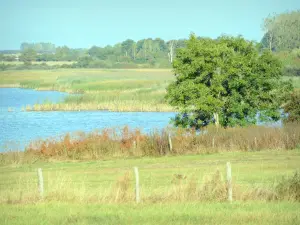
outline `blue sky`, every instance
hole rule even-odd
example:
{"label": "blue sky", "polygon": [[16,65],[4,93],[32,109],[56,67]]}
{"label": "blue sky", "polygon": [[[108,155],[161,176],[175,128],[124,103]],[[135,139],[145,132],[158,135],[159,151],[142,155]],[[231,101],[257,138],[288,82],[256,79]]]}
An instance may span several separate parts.
{"label": "blue sky", "polygon": [[21,42],[51,42],[57,45],[66,45],[76,48],[87,48],[93,45],[103,46],[120,42],[128,38],[135,40],[151,37],[159,37],[167,40],[181,38],[187,38],[192,31],[200,36],[210,37],[214,38],[222,34],[237,35],[241,34],[248,39],[259,41],[263,34],[261,27],[263,18],[274,12],[278,13],[293,10],[300,9],[300,0],[207,0],[149,0],[145,1],[140,0],[40,0],[0,0],[0,25],[1,29],[0,40],[0,49],[19,49]]}

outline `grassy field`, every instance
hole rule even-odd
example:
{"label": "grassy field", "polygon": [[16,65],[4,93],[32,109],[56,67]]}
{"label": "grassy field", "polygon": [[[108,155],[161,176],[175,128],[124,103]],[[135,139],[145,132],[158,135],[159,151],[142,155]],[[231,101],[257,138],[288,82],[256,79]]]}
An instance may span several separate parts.
{"label": "grassy field", "polygon": [[[73,61],[46,61],[48,62],[40,61],[33,61],[32,64],[41,64],[45,63],[50,66],[58,65],[62,65],[67,64],[65,65],[70,65],[77,62]],[[2,64],[13,65],[22,65],[25,63],[21,61],[16,61],[8,62],[10,61],[6,61],[1,63],[4,63]]]}
{"label": "grassy field", "polygon": [[174,78],[170,70],[159,69],[113,70],[89,69],[60,69],[59,70],[23,71],[4,71],[0,72],[0,86],[4,87],[12,85],[40,90],[56,90],[74,93],[82,93],[82,95],[75,95],[67,97],[63,103],[59,104],[49,104],[35,105],[26,109],[28,110],[99,110],[103,109],[117,111],[172,111],[173,109],[165,103],[164,96],[166,87]]}
{"label": "grassy field", "polygon": [[299,203],[235,203],[231,204],[221,203],[196,203],[184,204],[180,203],[172,204],[135,205],[131,204],[114,204],[104,205],[92,204],[84,205],[80,204],[52,203],[39,203],[32,205],[14,205],[6,206],[0,205],[0,223],[4,225],[43,224],[47,224],[52,225],[57,224],[61,225],[70,224],[91,225],[98,224],[113,225],[117,224],[144,225],[154,224],[169,225],[205,224],[240,225],[252,225],[256,224],[267,225],[272,225],[276,224],[285,225],[290,225],[299,224],[300,220],[299,211]]}
{"label": "grassy field", "polygon": [[[28,106],[26,110],[46,111],[55,110],[100,110],[123,111],[174,111],[174,109],[167,104],[164,99],[167,85],[175,78],[170,69],[112,69],[108,70],[102,69],[59,69],[55,70],[0,71],[0,87],[17,87],[30,88],[38,90],[55,90],[73,93],[81,93],[81,95],[71,95],[65,99],[63,103],[57,104],[47,103]],[[300,88],[300,77],[286,78],[284,79],[292,79],[293,84],[296,88]]]}
{"label": "grassy field", "polygon": [[[32,164],[13,164],[0,166],[0,224],[127,224],[275,224],[300,224],[300,203],[283,200],[268,201],[267,196],[281,180],[283,176],[290,176],[296,171],[300,169],[300,150],[295,150],[285,151],[238,152],[215,154],[182,156],[130,158],[100,161],[85,161],[46,162],[38,161]],[[232,168],[234,188],[233,197],[235,201],[231,204],[227,203],[219,189],[217,193],[209,194],[216,187],[224,186],[225,169],[227,160],[232,163]],[[138,166],[140,174],[141,196],[141,205],[134,204],[134,179],[133,166]],[[43,170],[45,186],[45,197],[43,201],[38,198],[36,171],[40,166]],[[219,183],[213,183],[207,182],[220,170],[220,178]]]}

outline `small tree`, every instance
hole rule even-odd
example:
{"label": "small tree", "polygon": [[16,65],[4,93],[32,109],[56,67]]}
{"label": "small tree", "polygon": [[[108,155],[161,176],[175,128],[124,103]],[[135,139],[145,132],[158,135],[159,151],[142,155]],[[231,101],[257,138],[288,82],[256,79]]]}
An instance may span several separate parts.
{"label": "small tree", "polygon": [[241,37],[234,38],[224,36],[214,40],[208,38],[204,39],[200,39],[192,34],[186,43],[186,47],[178,50],[173,64],[176,80],[168,86],[166,98],[169,103],[177,108],[179,112],[174,120],[175,125],[185,127],[203,127],[213,122],[218,126],[219,124],[224,127],[240,125],[238,126],[244,126],[250,124],[254,124],[258,121],[279,120],[281,116],[279,108],[282,102],[282,94],[292,88],[290,84],[281,80],[281,63],[269,52],[258,53],[254,43],[246,41]]}
{"label": "small tree", "polygon": [[284,106],[284,112],[288,114],[286,119],[283,121],[288,122],[300,122],[300,91],[298,90],[299,91],[295,91],[290,95],[289,95],[286,103]]}
{"label": "small tree", "polygon": [[36,51],[30,48],[26,49],[22,52],[22,53],[20,57],[21,61],[25,62],[23,63],[26,64],[31,64],[31,62],[36,60],[37,56],[37,55]]}

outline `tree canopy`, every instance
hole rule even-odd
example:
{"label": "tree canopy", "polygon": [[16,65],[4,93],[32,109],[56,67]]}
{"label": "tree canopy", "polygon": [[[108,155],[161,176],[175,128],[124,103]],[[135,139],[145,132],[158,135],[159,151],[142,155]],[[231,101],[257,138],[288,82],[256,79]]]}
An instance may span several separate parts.
{"label": "tree canopy", "polygon": [[273,51],[291,50],[296,48],[300,48],[300,10],[295,11],[284,13],[271,15],[264,19],[263,28],[265,32],[261,42],[264,48],[267,48]]}
{"label": "tree canopy", "polygon": [[25,49],[22,53],[20,58],[22,62],[23,61],[24,63],[28,63],[26,64],[33,62],[31,61],[35,61],[37,54],[35,50],[28,48],[29,49]]}
{"label": "tree canopy", "polygon": [[268,51],[259,54],[254,43],[247,41],[241,37],[236,38],[232,37],[223,36],[215,40],[208,38],[199,39],[193,33],[186,43],[186,47],[177,50],[177,55],[173,63],[176,80],[168,86],[166,98],[171,105],[176,107],[179,111],[174,120],[175,125],[185,127],[194,127],[199,128],[207,125],[213,123],[219,124],[224,127],[240,125],[238,126],[243,126],[257,123],[257,121],[279,120],[281,116],[280,109],[282,101],[282,94],[292,88],[288,82],[284,82],[280,79],[282,75],[281,63]]}

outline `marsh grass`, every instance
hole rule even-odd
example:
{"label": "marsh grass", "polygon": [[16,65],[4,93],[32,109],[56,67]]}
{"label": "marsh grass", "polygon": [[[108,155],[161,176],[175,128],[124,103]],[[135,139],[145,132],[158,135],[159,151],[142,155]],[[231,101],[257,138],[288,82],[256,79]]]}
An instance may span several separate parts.
{"label": "marsh grass", "polygon": [[[22,161],[23,159],[27,161],[31,158],[49,159],[53,158],[58,160],[71,159],[79,160],[98,159],[102,159],[114,157],[132,157],[173,155],[196,154],[210,154],[212,153],[237,151],[248,152],[266,150],[287,150],[299,148],[300,144],[300,126],[296,123],[292,124],[287,124],[282,127],[271,127],[255,126],[243,128],[229,128],[225,129],[221,128],[217,130],[213,127],[209,127],[198,134],[194,129],[181,129],[169,128],[160,131],[156,130],[146,134],[137,129],[131,129],[126,126],[122,128],[109,128],[89,133],[78,132],[71,134],[67,134],[59,139],[49,139],[34,141],[27,146],[24,153],[5,153],[1,154],[1,159],[2,163],[6,163],[10,161]],[[169,148],[168,135],[171,135],[173,148],[171,153]]]}
{"label": "marsh grass", "polygon": [[[67,97],[61,102],[57,104],[47,103],[33,105],[26,107],[25,111],[68,111],[91,110],[129,111],[174,111],[176,110],[165,102],[164,98],[168,84],[174,80],[174,75],[170,69],[76,69],[54,69],[51,70],[0,71],[0,87],[14,87],[29,88],[42,91],[45,90],[53,90],[71,93],[81,94],[79,95],[71,95]],[[300,88],[300,78],[293,77],[293,83],[296,88]],[[291,79],[287,77],[283,79]]]}
{"label": "marsh grass", "polygon": [[165,103],[164,97],[167,85],[175,78],[170,70],[154,69],[146,69],[142,70],[136,69],[121,70],[85,69],[59,69],[46,71],[41,70],[25,71],[4,71],[0,72],[0,85],[7,86],[13,85],[23,88],[29,88],[37,90],[54,90],[72,93],[80,93],[80,95],[71,95],[66,97],[64,101],[57,104],[48,103],[38,104],[26,107],[25,111],[47,111],[58,110],[62,111],[91,110],[131,111],[174,111],[174,109]]}
{"label": "marsh grass", "polygon": [[94,102],[88,103],[65,103],[51,104],[53,103],[36,104],[32,106],[27,106],[25,111],[81,111],[100,110],[122,112],[138,112],[142,111],[153,112],[173,112],[174,110],[172,107],[166,104],[162,104],[152,101],[151,102],[134,100],[115,100],[110,102],[92,103]]}

